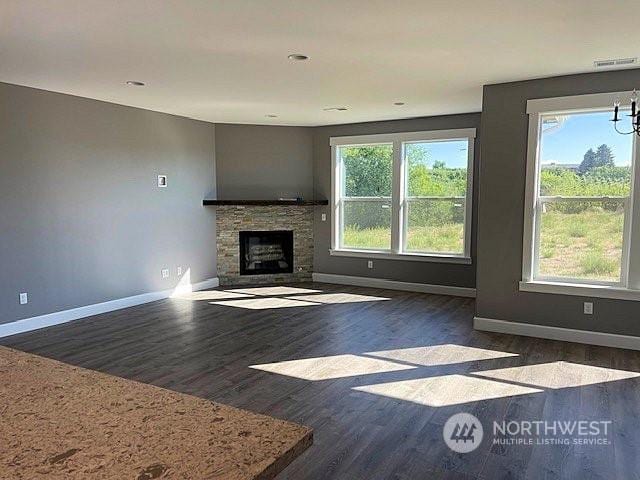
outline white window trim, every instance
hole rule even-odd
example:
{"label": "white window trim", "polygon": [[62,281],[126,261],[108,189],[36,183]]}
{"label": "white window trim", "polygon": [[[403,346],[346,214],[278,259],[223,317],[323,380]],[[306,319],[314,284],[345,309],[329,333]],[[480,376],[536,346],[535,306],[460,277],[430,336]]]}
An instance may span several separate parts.
{"label": "white window trim", "polygon": [[[331,198],[330,203],[331,225],[331,244],[330,255],[337,256],[394,259],[401,260],[467,264],[471,264],[471,233],[472,227],[474,152],[476,128],[465,128],[463,129],[454,129],[367,135],[334,137],[330,138],[332,168],[331,173]],[[403,251],[404,239],[404,204],[405,200],[403,179],[404,175],[404,143],[437,140],[468,140],[467,181],[464,222],[464,250],[462,254],[451,254],[410,252]],[[371,144],[393,143],[392,207],[391,224],[391,250],[385,250],[340,248],[341,216],[339,210],[340,195],[338,179],[341,175],[341,168],[336,153],[338,146],[372,145]]]}
{"label": "white window trim", "polygon": [[413,252],[393,253],[385,251],[358,249],[329,249],[330,256],[366,258],[373,258],[390,259],[425,262],[435,262],[461,264],[472,264],[471,258],[462,255],[438,254],[433,253],[427,254],[422,254]]}
{"label": "white window trim", "polygon": [[635,134],[633,137],[631,194],[626,212],[622,259],[621,283],[586,281],[578,279],[534,278],[537,256],[534,254],[537,218],[535,208],[538,202],[538,174],[539,142],[541,119],[543,115],[592,111],[612,110],[614,101],[620,101],[621,107],[629,107],[630,91],[618,92],[528,100],[527,111],[529,118],[523,238],[523,248],[522,281],[518,283],[521,291],[631,300],[640,300],[640,253],[634,253],[631,248],[632,243],[640,245],[640,221],[634,221],[634,212],[640,212],[640,142]]}
{"label": "white window trim", "polygon": [[519,291],[540,293],[579,296],[595,298],[603,298],[625,300],[640,301],[640,290],[605,285],[585,284],[577,284],[564,282],[538,281],[523,281],[519,282]]}

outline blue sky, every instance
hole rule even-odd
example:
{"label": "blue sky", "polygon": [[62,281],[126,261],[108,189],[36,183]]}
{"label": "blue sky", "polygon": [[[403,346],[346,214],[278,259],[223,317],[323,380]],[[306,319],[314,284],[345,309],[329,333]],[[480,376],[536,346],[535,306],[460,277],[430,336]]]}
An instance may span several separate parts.
{"label": "blue sky", "polygon": [[452,141],[446,141],[418,143],[410,144],[415,148],[421,148],[427,151],[427,164],[430,169],[436,160],[444,161],[447,167],[452,168],[467,167],[467,140],[454,140]]}
{"label": "blue sky", "polygon": [[[614,162],[617,166],[630,165],[632,153],[632,135],[620,135],[614,129],[613,124],[609,121],[612,117],[612,112],[603,112],[601,113],[578,114],[568,116],[560,128],[551,130],[542,134],[541,151],[541,164],[551,163],[562,164],[578,164],[582,161],[584,153],[591,147],[595,151],[600,144],[608,144],[615,156]],[[622,131],[630,131],[630,121],[625,112],[620,112],[621,121],[618,128]]]}

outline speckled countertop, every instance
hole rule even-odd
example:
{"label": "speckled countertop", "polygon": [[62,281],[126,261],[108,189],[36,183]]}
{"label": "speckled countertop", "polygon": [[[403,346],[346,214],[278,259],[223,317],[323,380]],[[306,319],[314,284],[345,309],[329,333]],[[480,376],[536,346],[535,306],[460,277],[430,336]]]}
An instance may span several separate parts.
{"label": "speckled countertop", "polygon": [[271,479],[312,443],[312,432],[310,428],[164,389],[72,366],[53,360],[0,346],[0,479],[155,479]]}

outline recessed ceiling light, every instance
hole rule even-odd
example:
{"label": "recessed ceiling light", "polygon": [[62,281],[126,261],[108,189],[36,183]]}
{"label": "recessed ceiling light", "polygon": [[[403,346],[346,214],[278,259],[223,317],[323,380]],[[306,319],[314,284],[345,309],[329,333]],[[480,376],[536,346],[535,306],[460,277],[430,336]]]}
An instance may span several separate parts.
{"label": "recessed ceiling light", "polygon": [[129,80],[131,81],[126,81],[126,84],[130,86],[145,86],[145,83],[143,82],[137,81],[133,81]]}
{"label": "recessed ceiling light", "polygon": [[394,102],[394,105],[399,106],[405,105],[405,103],[403,102]]}
{"label": "recessed ceiling light", "polygon": [[301,54],[295,53],[297,54],[292,54],[288,55],[288,59],[295,61],[303,61],[308,59],[309,57],[303,54]]}
{"label": "recessed ceiling light", "polygon": [[322,109],[325,111],[345,111],[349,109],[346,107],[329,107]]}
{"label": "recessed ceiling light", "polygon": [[637,57],[633,57],[629,58],[622,58],[614,59],[598,60],[594,61],[595,68],[603,68],[621,66],[626,66],[633,65],[637,64]]}
{"label": "recessed ceiling light", "polygon": [[273,114],[268,114],[266,115],[265,116],[265,117],[270,118],[277,118],[277,115]]}

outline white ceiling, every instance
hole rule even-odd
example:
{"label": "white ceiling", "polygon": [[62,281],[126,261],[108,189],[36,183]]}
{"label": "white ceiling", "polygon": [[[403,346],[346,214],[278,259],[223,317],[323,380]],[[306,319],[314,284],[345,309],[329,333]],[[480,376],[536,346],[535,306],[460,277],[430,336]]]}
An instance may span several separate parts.
{"label": "white ceiling", "polygon": [[[305,125],[318,125],[479,111],[483,84],[594,70],[593,60],[640,56],[637,0],[394,0],[145,0],[122,1],[118,0],[0,0],[0,81],[40,88],[217,122]],[[291,62],[286,55],[299,52],[311,57],[307,62]],[[137,88],[124,85],[126,80],[143,80],[148,86]],[[325,112],[322,108],[348,106],[347,112]],[[278,114],[278,118],[265,118],[266,114]],[[407,102],[404,106],[392,105],[397,101]]]}

